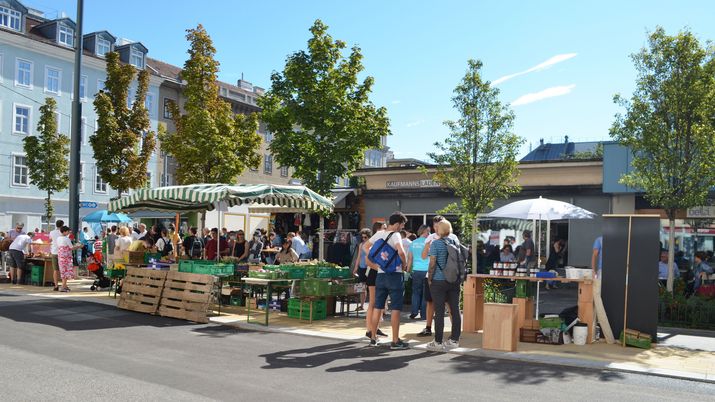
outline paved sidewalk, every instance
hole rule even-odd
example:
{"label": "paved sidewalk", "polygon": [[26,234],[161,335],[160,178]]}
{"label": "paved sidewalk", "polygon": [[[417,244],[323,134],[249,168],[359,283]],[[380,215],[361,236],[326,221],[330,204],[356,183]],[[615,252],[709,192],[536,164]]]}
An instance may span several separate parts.
{"label": "paved sidewalk", "polygon": [[[650,350],[609,345],[602,341],[591,345],[582,346],[572,345],[548,345],[528,343],[519,343],[516,352],[500,352],[481,349],[481,333],[463,333],[459,348],[447,352],[452,353],[521,361],[526,361],[567,366],[643,373],[715,383],[715,334],[711,331],[692,331],[662,328],[658,335],[661,342]],[[250,330],[285,333],[367,343],[364,315],[357,318],[354,314],[350,317],[334,317],[324,320],[309,322],[289,318],[283,313],[271,313],[268,327],[254,323],[264,321],[264,311],[252,311],[251,323],[246,323],[245,309],[232,306],[223,306],[222,315],[211,317],[211,323],[234,326]],[[115,305],[118,299],[108,296],[107,292],[93,292],[89,290],[92,280],[79,280],[70,282],[72,291],[68,293],[53,292],[51,288],[0,284],[0,293],[11,293],[45,297],[87,301]],[[423,349],[432,338],[416,336],[424,327],[424,321],[411,320],[403,312],[399,334],[414,348]],[[380,327],[388,336],[382,342],[389,343],[391,333],[388,314]],[[445,327],[449,329],[449,322],[447,318]]]}

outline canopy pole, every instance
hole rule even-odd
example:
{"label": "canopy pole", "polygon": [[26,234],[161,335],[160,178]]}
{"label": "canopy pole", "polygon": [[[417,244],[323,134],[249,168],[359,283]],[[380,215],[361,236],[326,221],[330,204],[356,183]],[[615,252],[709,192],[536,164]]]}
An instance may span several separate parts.
{"label": "canopy pole", "polygon": [[319,261],[324,261],[324,217],[321,215],[319,215],[319,234],[318,232],[319,240]]}
{"label": "canopy pole", "polygon": [[550,244],[551,240],[550,234],[551,228],[551,221],[547,219],[546,238],[546,254],[547,260],[550,256],[551,248]]}
{"label": "canopy pole", "polygon": [[223,225],[223,215],[222,213],[223,201],[219,201],[218,206],[218,235],[216,249],[216,262],[220,261],[221,244],[220,239],[221,241],[221,237]]}

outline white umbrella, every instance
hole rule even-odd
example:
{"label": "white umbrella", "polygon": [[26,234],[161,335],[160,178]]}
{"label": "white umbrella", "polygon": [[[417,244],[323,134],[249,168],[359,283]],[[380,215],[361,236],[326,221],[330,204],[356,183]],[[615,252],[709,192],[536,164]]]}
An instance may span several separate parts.
{"label": "white umbrella", "polygon": [[[596,214],[569,203],[540,197],[536,199],[530,199],[512,202],[487,214],[486,217],[501,218],[511,218],[538,221],[546,220],[548,223],[552,220],[573,219],[590,219],[595,218]],[[539,266],[541,253],[541,242],[538,238],[537,268]],[[537,300],[536,315],[538,318],[538,291],[537,287]],[[547,232],[547,243],[549,240],[550,234]]]}

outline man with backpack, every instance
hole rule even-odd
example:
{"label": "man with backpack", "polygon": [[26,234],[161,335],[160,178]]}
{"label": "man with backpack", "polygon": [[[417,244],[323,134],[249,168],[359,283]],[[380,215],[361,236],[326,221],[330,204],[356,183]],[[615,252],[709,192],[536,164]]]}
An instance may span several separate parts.
{"label": "man with backpack", "polygon": [[404,295],[404,284],[403,265],[407,270],[405,251],[403,247],[399,231],[403,229],[407,219],[401,212],[395,212],[390,216],[387,229],[379,231],[372,236],[369,240],[363,243],[363,249],[367,256],[366,261],[369,268],[378,270],[375,287],[375,307],[371,318],[369,334],[371,346],[377,346],[377,328],[384,309],[388,295],[391,301],[391,312],[392,340],[390,348],[394,350],[402,350],[410,348],[407,344],[399,338],[399,327]]}
{"label": "man with backpack", "polygon": [[183,248],[185,255],[191,259],[201,259],[203,254],[204,244],[203,239],[197,235],[197,228],[192,226],[189,230],[190,235],[185,237],[183,244]]}
{"label": "man with backpack", "polygon": [[[442,350],[459,347],[459,342],[461,331],[461,318],[459,305],[460,289],[461,283],[465,276],[466,261],[468,256],[468,250],[448,237],[452,231],[451,223],[445,219],[436,224],[435,230],[439,238],[431,242],[429,253],[429,266],[428,281],[435,311],[435,339],[426,346],[428,350]],[[452,328],[450,338],[443,343],[444,322],[445,302],[449,304],[450,315]]]}

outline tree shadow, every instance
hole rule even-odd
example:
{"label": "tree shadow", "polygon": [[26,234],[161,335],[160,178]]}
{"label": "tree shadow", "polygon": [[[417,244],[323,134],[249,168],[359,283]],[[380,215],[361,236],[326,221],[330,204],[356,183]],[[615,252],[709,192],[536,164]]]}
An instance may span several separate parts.
{"label": "tree shadow", "polygon": [[116,307],[98,303],[53,299],[51,300],[28,300],[0,301],[0,318],[6,318],[18,322],[39,324],[57,327],[67,331],[80,331],[143,326],[160,327],[168,327],[198,325],[184,320],[163,317],[123,310]]}
{"label": "tree shadow", "polygon": [[191,331],[198,334],[203,337],[216,338],[225,338],[236,335],[252,333],[253,334],[265,334],[265,333],[252,330],[245,329],[234,326],[224,325],[208,325],[200,328],[192,329]]}

